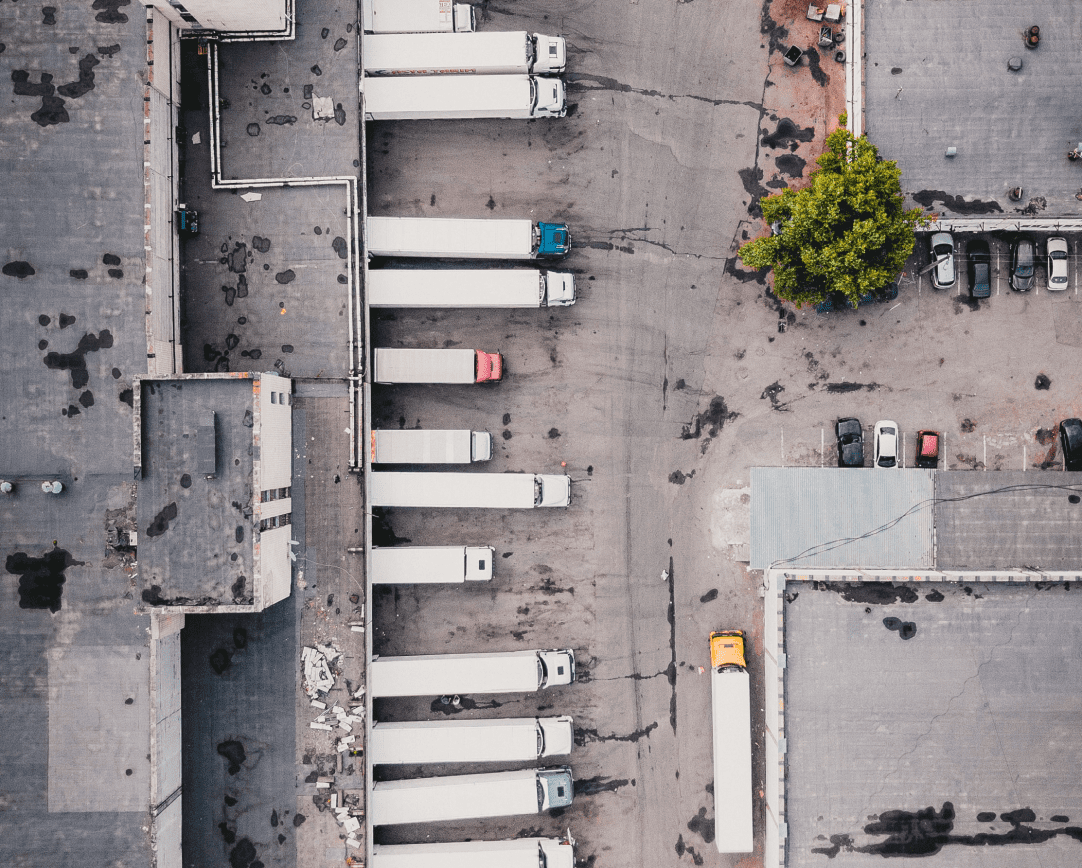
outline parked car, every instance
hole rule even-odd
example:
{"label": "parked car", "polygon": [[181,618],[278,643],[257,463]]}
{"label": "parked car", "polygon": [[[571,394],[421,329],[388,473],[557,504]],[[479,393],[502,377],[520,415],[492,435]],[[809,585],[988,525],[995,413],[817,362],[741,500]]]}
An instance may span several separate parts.
{"label": "parked car", "polygon": [[988,242],[978,239],[969,242],[966,248],[969,285],[969,293],[972,298],[989,298],[991,293],[991,258]]}
{"label": "parked car", "polygon": [[1065,471],[1082,471],[1082,420],[1075,418],[1070,418],[1061,421],[1059,425],[1061,449],[1063,455]]}
{"label": "parked car", "polygon": [[922,430],[917,433],[916,458],[916,467],[928,469],[936,468],[938,464],[940,441],[938,432],[930,430]]}
{"label": "parked car", "polygon": [[956,277],[953,237],[948,233],[940,232],[932,235],[930,241],[932,259],[936,262],[931,274],[931,280],[934,287],[938,289],[947,289],[955,285]]}
{"label": "parked car", "polygon": [[860,421],[855,418],[843,418],[837,420],[835,425],[838,453],[838,467],[863,467],[864,461],[864,446],[863,431]]}
{"label": "parked car", "polygon": [[1025,292],[1031,290],[1034,284],[1036,257],[1035,243],[1031,237],[1023,236],[1015,241],[1012,246],[1010,283],[1013,289],[1020,292]]}
{"label": "parked car", "polygon": [[[872,291],[858,299],[858,306],[889,301],[896,299],[898,295],[898,287],[896,282],[892,282],[879,289]],[[816,305],[816,312],[825,313],[837,310],[853,309],[855,305],[842,293],[830,293],[827,299]]]}
{"label": "parked car", "polygon": [[1068,245],[1065,238],[1056,236],[1049,238],[1046,245],[1047,263],[1048,289],[1054,291],[1066,290],[1068,286]]}
{"label": "parked car", "polygon": [[894,421],[882,420],[875,424],[874,431],[874,468],[895,468],[899,466],[898,457],[898,443],[899,439],[898,426]]}

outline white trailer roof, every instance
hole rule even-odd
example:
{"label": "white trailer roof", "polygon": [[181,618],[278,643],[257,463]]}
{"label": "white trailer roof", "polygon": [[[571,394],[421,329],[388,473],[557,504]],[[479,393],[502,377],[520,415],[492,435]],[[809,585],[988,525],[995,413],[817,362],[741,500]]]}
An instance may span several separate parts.
{"label": "white trailer roof", "polygon": [[532,718],[396,722],[377,722],[373,726],[369,749],[373,764],[388,764],[533,761],[538,758],[540,745],[538,720]]}
{"label": "white trailer roof", "polygon": [[442,70],[454,68],[458,74],[473,74],[477,69],[504,68],[527,72],[527,45],[530,35],[523,31],[509,32],[439,33],[387,33],[365,36],[363,44],[363,60],[365,70],[394,70],[409,71]]}
{"label": "white trailer roof", "polygon": [[531,650],[518,652],[440,655],[417,655],[405,657],[376,657],[369,666],[369,687],[374,697],[440,695],[458,693],[488,693],[531,692],[536,690],[541,679],[537,653]]}
{"label": "white trailer roof", "polygon": [[370,307],[514,307],[535,308],[541,305],[541,272],[528,268],[514,269],[376,269],[368,271],[367,294]]}
{"label": "white trailer roof", "polygon": [[379,584],[460,583],[466,580],[486,580],[491,579],[493,548],[485,546],[404,546],[400,547],[376,547],[372,549],[372,583]]}
{"label": "white trailer roof", "polygon": [[476,112],[482,116],[497,106],[527,111],[532,105],[530,76],[525,74],[502,75],[366,77],[364,81],[365,105],[367,111],[376,117],[384,113],[400,113],[404,111],[439,111],[451,106],[458,112]]}
{"label": "white trailer roof", "polygon": [[574,868],[574,846],[558,839],[544,838],[525,838],[505,841],[479,841],[455,843],[374,846],[371,868],[538,868],[540,861],[539,856],[542,851],[546,857],[545,868]]}
{"label": "white trailer roof", "polygon": [[371,432],[372,442],[371,457],[372,463],[411,464],[470,463],[472,452],[472,434],[471,430],[378,429]]}
{"label": "white trailer roof", "polygon": [[447,383],[452,384],[473,383],[476,378],[476,351],[471,349],[452,348],[448,349],[426,348],[375,348],[375,358],[374,375],[378,383]]}
{"label": "white trailer roof", "polygon": [[370,505],[390,507],[506,508],[528,508],[534,506],[534,475],[529,473],[429,472],[388,471],[370,473]]}
{"label": "white trailer roof", "polygon": [[[524,256],[530,253],[533,243],[533,222],[527,219],[435,218],[431,217],[384,217],[372,216],[367,218],[367,232],[368,252],[373,255],[407,255],[431,257],[460,257],[471,252],[488,252],[494,258],[510,254]],[[369,79],[366,92],[375,84],[407,85],[413,83],[441,85],[450,82],[450,78],[424,77],[412,78]],[[489,81],[515,77],[470,77],[468,81]]]}
{"label": "white trailer roof", "polygon": [[725,853],[744,853],[753,851],[751,750],[749,676],[747,671],[729,669],[721,672],[712,669],[712,701],[715,817],[715,841],[719,851]]}
{"label": "white trailer roof", "polygon": [[518,771],[402,780],[374,783],[372,793],[371,820],[374,825],[425,822],[468,818],[478,818],[538,813],[541,804],[536,769]]}

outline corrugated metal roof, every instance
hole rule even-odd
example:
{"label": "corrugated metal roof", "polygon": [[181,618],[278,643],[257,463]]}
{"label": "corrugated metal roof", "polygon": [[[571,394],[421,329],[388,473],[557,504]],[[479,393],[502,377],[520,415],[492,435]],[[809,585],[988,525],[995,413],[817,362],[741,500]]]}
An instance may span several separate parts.
{"label": "corrugated metal roof", "polygon": [[751,568],[765,569],[782,561],[791,566],[824,567],[933,569],[933,471],[917,469],[893,470],[826,468],[752,468]]}
{"label": "corrugated metal roof", "polygon": [[935,511],[938,544],[937,559],[939,569],[1030,569],[1063,570],[1077,569],[1082,562],[1082,502],[1071,504],[1069,496],[1082,497],[1082,473],[1046,472],[999,472],[946,471],[937,473],[935,485],[938,502]]}

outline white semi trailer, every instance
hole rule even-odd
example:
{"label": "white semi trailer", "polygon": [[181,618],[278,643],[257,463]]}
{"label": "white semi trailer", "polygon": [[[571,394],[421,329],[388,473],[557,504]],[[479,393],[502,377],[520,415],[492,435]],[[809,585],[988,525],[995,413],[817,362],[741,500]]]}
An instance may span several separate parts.
{"label": "white semi trailer", "polygon": [[365,32],[380,33],[472,32],[475,27],[475,14],[473,5],[455,3],[451,0],[362,0],[362,24]]}
{"label": "white semi trailer", "polygon": [[394,845],[375,845],[371,862],[372,868],[575,868],[574,839],[561,840],[552,838],[522,838],[502,841],[479,841],[447,843]]}
{"label": "white semi trailer", "polygon": [[369,818],[374,826],[409,823],[419,823],[540,813],[547,810],[570,806],[573,796],[573,781],[570,767],[553,768],[378,782],[373,784]]}
{"label": "white semi trailer", "polygon": [[377,76],[362,78],[366,120],[507,119],[524,119],[565,117],[567,110],[565,85],[560,78],[518,74],[510,75]]}
{"label": "white semi trailer", "polygon": [[378,429],[371,432],[370,459],[372,464],[466,464],[490,460],[492,453],[492,438],[490,433],[465,430]]}
{"label": "white semi trailer", "polygon": [[516,508],[567,507],[571,500],[571,478],[565,475],[518,473],[376,471],[369,474],[370,505],[385,507],[480,508],[512,509]]}
{"label": "white semi trailer", "polygon": [[366,288],[369,306],[375,308],[530,308],[568,306],[576,301],[575,277],[572,273],[520,268],[516,269],[376,269],[368,271]]}
{"label": "white semi trailer", "polygon": [[494,550],[491,546],[472,547],[468,546],[398,546],[392,547],[376,547],[372,549],[372,584],[458,584],[475,581],[488,581],[492,578]]}
{"label": "white semi trailer", "polygon": [[715,812],[715,840],[718,850],[723,853],[748,853],[753,851],[751,727],[749,680],[745,656],[745,634],[741,631],[723,631],[710,634]]}
{"label": "white semi trailer", "polygon": [[373,355],[373,382],[384,384],[462,384],[500,381],[502,377],[503,358],[501,354],[472,349],[450,348],[375,348]]}
{"label": "white semi trailer", "polygon": [[565,257],[570,249],[569,229],[564,223],[535,223],[527,219],[494,219],[368,216],[366,223],[366,239],[369,256],[424,258],[522,260]]}
{"label": "white semi trailer", "polygon": [[369,754],[374,764],[478,763],[535,761],[542,758],[571,754],[573,742],[573,722],[571,716],[564,717],[394,722],[377,722],[373,724],[369,746]]}
{"label": "white semi trailer", "polygon": [[434,696],[456,694],[532,693],[549,687],[572,684],[575,679],[575,657],[572,649],[559,650],[534,650],[507,652],[374,657],[369,667],[369,688],[373,697]]}
{"label": "white semi trailer", "polygon": [[362,49],[364,73],[370,76],[423,75],[529,74],[548,75],[562,73],[566,67],[566,46],[564,38],[520,31],[502,32],[467,33],[375,34],[364,38]]}

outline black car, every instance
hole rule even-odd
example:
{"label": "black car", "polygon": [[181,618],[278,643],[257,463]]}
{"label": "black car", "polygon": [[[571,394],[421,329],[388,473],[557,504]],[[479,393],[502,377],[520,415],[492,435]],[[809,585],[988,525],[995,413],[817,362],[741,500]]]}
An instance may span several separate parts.
{"label": "black car", "polygon": [[1034,286],[1036,259],[1036,250],[1034,241],[1026,235],[1017,239],[1012,246],[1011,270],[1010,281],[1013,289],[1020,292],[1029,291]]}
{"label": "black car", "polygon": [[838,450],[838,467],[864,467],[864,443],[862,426],[857,418],[841,418],[836,423],[835,428]]}
{"label": "black car", "polygon": [[1059,425],[1061,450],[1063,455],[1065,471],[1082,471],[1082,420],[1075,418],[1062,420]]}
{"label": "black car", "polygon": [[968,242],[966,249],[969,290],[971,298],[989,298],[991,293],[991,258],[988,242],[979,239]]}

